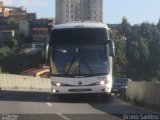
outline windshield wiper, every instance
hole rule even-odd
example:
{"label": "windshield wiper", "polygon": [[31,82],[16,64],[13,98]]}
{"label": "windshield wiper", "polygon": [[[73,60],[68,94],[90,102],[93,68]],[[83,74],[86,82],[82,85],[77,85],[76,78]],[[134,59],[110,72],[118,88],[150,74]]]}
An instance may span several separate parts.
{"label": "windshield wiper", "polygon": [[66,72],[66,74],[67,76],[75,60],[76,56],[75,54],[74,54],[70,64]]}
{"label": "windshield wiper", "polygon": [[[69,66],[66,72],[66,75],[69,75],[67,74],[71,71],[70,70],[72,67],[76,58],[76,52],[78,54],[79,58],[78,57],[80,63],[80,59],[81,59],[91,73],[92,75],[93,73],[93,71],[92,70],[88,64],[82,56],[80,55],[78,51],[75,51],[75,52],[70,64],[69,65]],[[80,66],[79,64],[79,68],[80,69]],[[79,72],[81,71],[79,70]]]}
{"label": "windshield wiper", "polygon": [[79,56],[83,62],[84,62],[88,69],[91,73],[92,75],[93,73],[93,72],[89,65],[88,64],[80,54],[79,55]]}

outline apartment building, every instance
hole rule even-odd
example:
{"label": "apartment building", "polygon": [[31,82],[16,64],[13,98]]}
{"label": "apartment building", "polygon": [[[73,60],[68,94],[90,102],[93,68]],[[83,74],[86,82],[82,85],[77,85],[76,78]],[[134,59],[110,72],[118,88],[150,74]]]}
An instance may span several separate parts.
{"label": "apartment building", "polygon": [[7,6],[4,5],[3,2],[0,1],[0,17],[6,17],[11,21],[12,21],[18,25],[19,21],[22,20],[29,20],[36,19],[36,13],[27,13],[26,7],[25,9],[23,6],[19,7]]}
{"label": "apartment building", "polygon": [[0,1],[0,17],[3,16],[3,7],[2,9],[3,5],[3,2]]}
{"label": "apartment building", "polygon": [[8,6],[4,6],[3,2],[1,0],[0,2],[0,16],[7,17],[11,16],[10,15],[10,12],[14,11],[15,7]]}
{"label": "apartment building", "polygon": [[76,21],[91,21],[102,22],[103,16],[103,0],[56,0],[56,24],[67,23],[67,22]]}
{"label": "apartment building", "polygon": [[49,25],[51,25],[54,21],[54,19],[37,19],[33,21],[32,21],[31,25],[32,23],[32,46],[35,48],[41,48],[48,42],[49,36]]}
{"label": "apartment building", "polygon": [[93,21],[102,22],[103,18],[103,0],[82,0],[83,2],[81,4],[81,12],[82,10],[81,15],[82,13],[81,18],[84,22],[86,20]]}
{"label": "apartment building", "polygon": [[4,6],[3,2],[1,0],[0,3],[0,16],[3,17],[8,17],[9,15],[9,11],[10,11],[14,9],[14,7],[10,7]]}

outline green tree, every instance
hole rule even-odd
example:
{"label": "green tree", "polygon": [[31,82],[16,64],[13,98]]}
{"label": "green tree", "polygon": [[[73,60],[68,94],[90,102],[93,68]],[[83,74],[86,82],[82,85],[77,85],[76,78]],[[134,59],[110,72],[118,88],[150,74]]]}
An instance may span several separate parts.
{"label": "green tree", "polygon": [[131,26],[128,22],[126,18],[123,18],[120,29],[120,34],[125,36],[126,38],[126,48],[125,46],[127,60],[128,60],[127,68],[127,72],[126,75],[134,79],[140,80],[141,79],[145,79],[147,78],[146,73],[148,73],[148,67],[145,65],[148,64],[150,53],[148,42],[151,38],[152,40],[152,31],[151,33],[152,27],[149,23],[144,23],[139,26],[140,25],[137,25]]}
{"label": "green tree", "polygon": [[11,54],[11,49],[8,47],[2,47],[4,48],[0,48],[0,56],[1,58],[5,56],[7,56]]}
{"label": "green tree", "polygon": [[[116,52],[116,56],[114,59],[114,71],[118,76],[122,76],[124,75],[131,78],[135,80],[144,80],[151,81],[151,79],[160,79],[160,30],[160,19],[156,26],[155,24],[148,23],[146,22],[139,25],[130,25],[126,18],[124,17],[121,24],[119,26],[121,27],[117,27],[118,31],[119,32],[110,35],[114,38],[115,38]],[[120,36],[120,38],[116,38],[115,36]]]}
{"label": "green tree", "polygon": [[0,21],[0,25],[9,25],[9,24],[8,20],[4,19],[3,19],[1,20]]}
{"label": "green tree", "polygon": [[125,39],[123,39],[123,36],[122,38],[117,30],[112,30],[111,32],[110,30],[110,35],[111,39],[113,39],[115,44],[116,52],[116,56],[114,58],[114,64],[113,68],[114,76],[117,77],[126,77],[126,69],[128,62],[126,58],[126,50],[125,52],[126,48],[125,50],[126,44]]}
{"label": "green tree", "polygon": [[131,26],[126,17],[123,17],[122,19],[122,23],[120,25],[120,29],[119,30],[120,34],[126,37],[131,33]]}
{"label": "green tree", "polygon": [[146,66],[148,62],[149,55],[149,51],[148,46],[144,41],[146,41],[142,38],[137,38],[134,43],[133,42],[131,46],[130,44],[130,49],[128,53],[129,66],[130,70],[129,72],[131,73],[129,73],[133,78],[138,79],[146,79],[146,77],[145,77],[147,72],[146,69],[147,71],[147,66]]}
{"label": "green tree", "polygon": [[14,49],[18,47],[18,42],[15,38],[11,37],[13,38],[9,38],[6,42],[5,40],[5,45],[11,47],[9,48]]}
{"label": "green tree", "polygon": [[0,65],[0,73],[2,73],[2,70]]}
{"label": "green tree", "polygon": [[152,26],[152,33],[153,37],[149,42],[150,56],[150,60],[148,66],[150,67],[149,71],[152,78],[156,78],[160,79],[160,48],[159,50],[160,46],[160,32],[156,26]]}
{"label": "green tree", "polygon": [[160,32],[160,18],[157,24],[157,28]]}
{"label": "green tree", "polygon": [[126,70],[128,63],[128,61],[127,61],[125,49],[126,43],[120,39],[116,39],[115,41],[114,39],[116,50],[116,56],[114,58],[114,73],[116,77],[126,77],[126,72],[127,68]]}
{"label": "green tree", "polygon": [[11,54],[7,56],[3,56],[0,60],[0,65],[2,68],[4,73],[5,72],[6,72],[14,74],[19,74],[23,71],[27,69],[34,68],[34,67],[38,67],[40,65],[38,64],[43,64],[44,62],[40,53],[35,53],[37,54]]}

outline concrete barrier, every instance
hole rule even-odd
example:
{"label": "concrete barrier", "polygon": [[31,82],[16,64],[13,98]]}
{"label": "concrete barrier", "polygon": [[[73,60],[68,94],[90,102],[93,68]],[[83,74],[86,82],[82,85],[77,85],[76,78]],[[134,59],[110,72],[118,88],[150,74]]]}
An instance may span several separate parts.
{"label": "concrete barrier", "polygon": [[152,108],[158,110],[160,110],[160,93],[159,95],[160,88],[160,84],[153,83],[147,82],[129,82],[128,85],[126,93],[126,98],[131,101],[136,102],[136,103],[141,105],[142,104],[146,106],[147,107]]}
{"label": "concrete barrier", "polygon": [[14,90],[18,90],[16,89],[21,90],[50,90],[51,86],[51,83],[49,78],[41,78],[26,76],[20,75],[4,74],[0,74],[0,86],[1,90],[8,90],[6,89],[11,90],[11,89]]}

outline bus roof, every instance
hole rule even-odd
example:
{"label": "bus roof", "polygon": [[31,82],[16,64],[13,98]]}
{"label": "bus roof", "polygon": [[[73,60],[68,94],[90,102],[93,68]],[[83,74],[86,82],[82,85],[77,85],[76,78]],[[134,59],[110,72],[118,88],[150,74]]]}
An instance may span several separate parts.
{"label": "bus roof", "polygon": [[108,26],[106,24],[98,22],[73,22],[69,23],[55,25],[51,28],[54,29],[61,29],[76,28],[104,28],[108,30]]}

